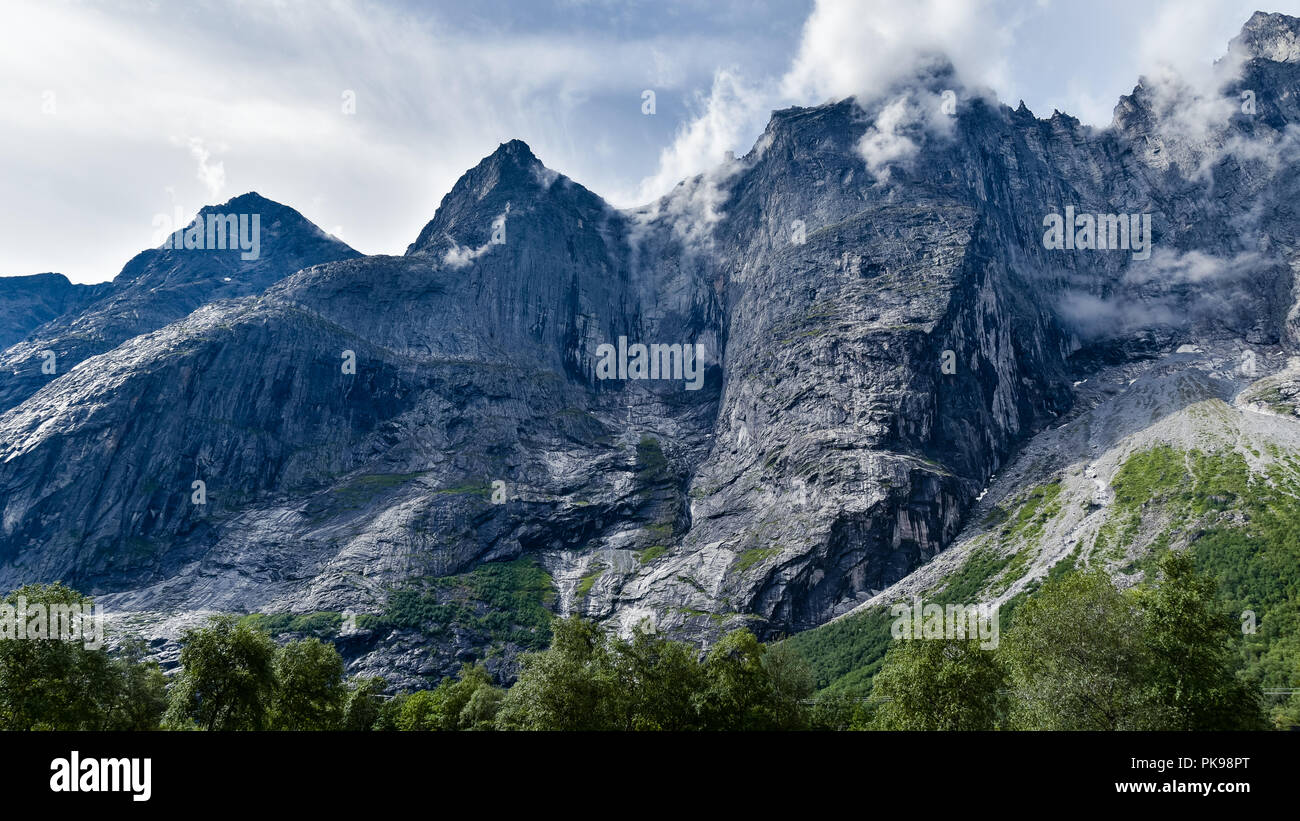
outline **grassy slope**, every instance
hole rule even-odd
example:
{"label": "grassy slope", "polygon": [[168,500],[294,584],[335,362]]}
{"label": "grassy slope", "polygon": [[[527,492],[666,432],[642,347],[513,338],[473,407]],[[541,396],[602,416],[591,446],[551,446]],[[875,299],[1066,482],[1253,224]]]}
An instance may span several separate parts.
{"label": "grassy slope", "polygon": [[[1049,579],[1074,567],[1080,561],[1105,564],[1127,575],[1146,570],[1161,551],[1175,548],[1192,550],[1199,568],[1217,578],[1232,612],[1253,611],[1258,622],[1257,632],[1242,637],[1246,674],[1267,687],[1291,687],[1300,676],[1300,506],[1300,455],[1274,448],[1264,469],[1252,471],[1242,454],[1227,448],[1215,451],[1183,450],[1162,444],[1129,456],[1111,481],[1116,499],[1090,545],[1081,543],[1046,574]],[[997,528],[978,542],[960,568],[924,598],[939,603],[996,599],[1026,566],[1026,558],[1044,547],[1036,543],[1046,521],[1060,513],[1059,485],[1053,483],[1028,490],[1012,515],[998,509],[984,522]],[[819,688],[865,693],[889,645],[892,620],[883,604],[787,639],[811,664]],[[1003,631],[1010,626],[1016,606],[1041,585],[1036,579],[1001,605]]]}

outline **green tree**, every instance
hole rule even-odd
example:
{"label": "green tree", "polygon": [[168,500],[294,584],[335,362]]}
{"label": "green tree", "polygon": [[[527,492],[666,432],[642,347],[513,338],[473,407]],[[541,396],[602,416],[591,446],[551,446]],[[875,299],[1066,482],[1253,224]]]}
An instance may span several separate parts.
{"label": "green tree", "polygon": [[395,723],[398,730],[407,732],[414,731],[430,731],[439,729],[442,721],[442,700],[439,693],[434,690],[421,690],[410,694],[404,698],[397,712]]}
{"label": "green tree", "polygon": [[1279,730],[1300,730],[1300,692],[1292,694],[1289,699],[1273,714],[1273,726]]}
{"label": "green tree", "polygon": [[[12,730],[96,730],[111,727],[110,714],[121,690],[120,667],[114,665],[106,651],[86,649],[82,640],[43,639],[0,640],[0,728]],[[26,620],[29,614],[16,612],[21,597],[29,607],[59,608],[66,614],[90,606],[92,601],[78,592],[59,583],[48,585],[27,585],[9,594],[3,601],[5,617]]]}
{"label": "green tree", "polygon": [[126,643],[113,661],[117,682],[114,702],[110,710],[104,729],[124,731],[145,731],[158,730],[168,705],[167,694],[167,679],[157,662],[142,660],[146,651],[144,642],[137,640]]}
{"label": "green tree", "polygon": [[1137,590],[1137,600],[1143,615],[1143,635],[1150,658],[1147,686],[1148,711],[1160,730],[1230,730],[1261,729],[1267,726],[1259,687],[1236,676],[1241,663],[1236,645],[1242,642],[1237,623],[1220,600],[1215,579],[1196,571],[1193,558],[1185,553],[1171,550],[1162,555],[1157,564],[1157,580]]}
{"label": "green tree", "polygon": [[696,650],[691,646],[657,637],[636,627],[630,640],[614,640],[610,689],[613,702],[609,710],[617,728],[627,730],[696,730],[700,724],[694,698],[703,686],[703,673]]}
{"label": "green tree", "polygon": [[774,728],[781,730],[794,730],[807,729],[810,725],[810,708],[805,702],[810,701],[815,691],[815,681],[806,660],[791,646],[783,643],[764,645],[763,666],[769,680],[771,697],[769,710]]}
{"label": "green tree", "polygon": [[491,728],[505,693],[493,686],[491,676],[483,666],[464,664],[456,680],[444,678],[434,690],[418,691],[407,698],[400,710],[396,721],[398,729],[406,731],[449,731]]}
{"label": "green tree", "polygon": [[1143,636],[1142,614],[1134,601],[1117,590],[1111,578],[1102,571],[1074,571],[1047,583],[1018,608],[1014,624],[1000,643],[1015,693],[1012,715],[1012,726],[1022,729],[1070,730],[1140,730],[1151,726],[1146,712],[1145,677],[1152,661]]}
{"label": "green tree", "polygon": [[370,728],[376,731],[398,731],[398,719],[406,701],[410,697],[410,693],[399,693],[390,699],[382,700],[379,706],[378,715]]}
{"label": "green tree", "polygon": [[240,622],[235,616],[219,615],[211,618],[206,627],[187,630],[182,637],[181,669],[172,688],[166,722],[169,727],[178,729],[194,727],[206,730],[260,730],[266,727],[275,693],[275,645],[266,634]]}
{"label": "green tree", "polygon": [[461,730],[476,731],[489,731],[495,729],[496,718],[504,701],[506,690],[493,686],[483,686],[475,689],[460,712],[459,725]]}
{"label": "green tree", "polygon": [[618,728],[618,723],[611,717],[611,708],[615,701],[613,687],[616,680],[610,660],[605,635],[598,626],[575,616],[553,622],[553,643],[547,650],[522,656],[519,678],[503,700],[497,722],[500,729],[563,730],[597,730]]}
{"label": "green tree", "polygon": [[341,728],[348,695],[344,677],[343,660],[335,647],[316,638],[290,641],[276,651],[274,666],[276,680],[271,712],[270,728],[280,730],[332,730]]}
{"label": "green tree", "polygon": [[881,669],[874,678],[872,696],[879,700],[871,724],[874,730],[931,730],[952,731],[997,729],[1007,711],[1007,697],[998,692],[1006,686],[1006,676],[994,651],[981,649],[979,640],[953,639],[913,639],[898,642],[887,652]]}
{"label": "green tree", "polygon": [[785,655],[769,665],[765,658],[769,650],[748,630],[743,628],[725,635],[708,653],[703,666],[704,686],[696,701],[704,729],[723,730],[763,730],[792,729],[806,726],[806,708],[799,702],[811,694],[811,677],[805,678],[807,671],[798,672],[798,663]]}
{"label": "green tree", "polygon": [[821,731],[853,731],[870,729],[874,713],[870,706],[852,693],[845,691],[823,691],[817,695],[813,702],[808,721],[811,729]]}
{"label": "green tree", "polygon": [[353,677],[349,683],[342,728],[349,731],[366,731],[374,729],[384,702],[382,695],[387,683],[382,677]]}
{"label": "green tree", "polygon": [[800,729],[809,726],[807,701],[813,692],[813,681],[805,663],[792,649],[769,650],[747,630],[737,630],[721,639],[701,663],[698,653],[691,645],[662,639],[636,627],[628,639],[606,635],[599,626],[576,617],[556,621],[552,648],[523,658],[519,681],[505,694],[495,725],[500,729],[580,730]]}

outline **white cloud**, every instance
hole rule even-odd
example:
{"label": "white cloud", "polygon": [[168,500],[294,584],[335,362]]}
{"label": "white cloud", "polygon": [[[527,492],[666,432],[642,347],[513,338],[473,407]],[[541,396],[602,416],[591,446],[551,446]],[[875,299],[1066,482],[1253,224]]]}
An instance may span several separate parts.
{"label": "white cloud", "polygon": [[1129,284],[1144,284],[1153,282],[1166,286],[1203,283],[1209,281],[1230,280],[1246,280],[1263,261],[1259,254],[1254,252],[1239,253],[1230,258],[1222,258],[1196,251],[1181,252],[1173,249],[1156,248],[1149,261],[1131,263],[1125,274],[1125,282]]}
{"label": "white cloud", "polygon": [[1216,66],[1215,62],[1227,52],[1229,40],[1238,33],[1258,5],[1253,0],[1237,1],[1190,2],[1174,0],[1162,0],[1139,28],[1140,37],[1137,58],[1142,73],[1158,69],[1179,74],[1187,83],[1201,90],[1210,90],[1218,86],[1225,74],[1237,74],[1239,60],[1230,56],[1226,63]]}
{"label": "white cloud", "polygon": [[[682,179],[716,166],[724,149],[741,153],[762,129],[772,109],[794,105],[813,105],[854,96],[867,103],[886,93],[895,82],[936,63],[948,54],[961,76],[979,84],[996,85],[1004,81],[1006,53],[1018,18],[993,13],[991,0],[920,0],[906,4],[883,0],[819,0],[803,28],[798,51],[780,81],[745,82],[731,71],[718,71],[704,109],[680,130],[672,144],[662,152],[657,172],[643,180],[631,199],[644,201],[667,192]],[[874,129],[858,146],[873,172],[913,156],[918,147],[912,138],[901,133],[904,127],[931,120],[931,112],[919,112],[916,101],[906,100],[884,109]]]}
{"label": "white cloud", "polygon": [[[491,250],[493,244],[504,244],[507,219],[510,211],[510,203],[507,203],[505,209],[492,220],[492,231],[494,235],[499,231],[501,232],[499,240],[494,236],[486,243],[476,248],[459,245],[453,238],[447,235],[452,244],[442,258],[443,265],[453,269],[458,269],[466,267]],[[534,174],[539,173],[535,167]]]}
{"label": "white cloud", "polygon": [[210,163],[211,154],[200,137],[189,137],[188,144],[191,154],[197,162],[197,177],[205,186],[208,197],[208,202],[216,202],[220,197],[225,187],[226,179],[225,171],[223,162]]}
{"label": "white cloud", "polygon": [[878,108],[874,121],[858,143],[858,150],[871,173],[882,178],[887,178],[890,165],[907,165],[920,150],[921,143],[930,138],[952,135],[954,119],[943,113],[943,96],[919,89],[910,89]]}
{"label": "white cloud", "polygon": [[767,107],[773,99],[772,89],[750,85],[733,70],[726,69],[717,71],[708,97],[698,96],[696,102],[699,113],[680,128],[672,143],[661,152],[657,171],[642,181],[630,196],[610,198],[618,204],[626,206],[648,202],[669,192],[681,181],[721,165],[728,150],[738,154],[746,137],[752,139],[753,131],[762,128],[768,113]]}
{"label": "white cloud", "polygon": [[[170,211],[169,185],[184,202],[203,202],[252,190],[294,207],[321,225],[347,224],[350,243],[369,253],[400,253],[418,233],[456,180],[504,141],[523,138],[547,164],[577,179],[589,173],[598,188],[617,189],[629,175],[620,144],[603,160],[591,143],[611,139],[608,126],[639,126],[640,91],[653,81],[667,100],[673,82],[693,85],[745,45],[708,32],[626,34],[616,38],[506,26],[495,29],[454,27],[436,13],[355,0],[263,4],[221,0],[164,11],[145,4],[107,1],[70,4],[12,0],[5,6],[6,45],[0,57],[0,203],[23,216],[0,225],[0,275],[60,269],[79,282],[107,279],[150,240],[153,215]],[[42,92],[57,93],[57,116],[41,112]],[[356,114],[342,113],[342,90],[356,91]],[[62,243],[68,224],[76,224],[86,243]],[[590,118],[602,105],[611,112],[594,127]],[[188,153],[175,152],[174,134]]]}
{"label": "white cloud", "polygon": [[899,132],[912,121],[908,97],[899,97],[882,108],[875,121],[859,142],[858,149],[872,174],[887,173],[887,165],[907,162],[919,151],[918,143]]}
{"label": "white cloud", "polygon": [[686,179],[661,198],[632,213],[632,243],[640,244],[652,226],[664,218],[676,239],[689,249],[696,250],[710,247],[712,240],[712,230],[725,216],[725,205],[727,194],[721,184],[740,170],[739,160],[720,164],[706,172]]}
{"label": "white cloud", "polygon": [[885,94],[892,83],[909,75],[919,67],[946,55],[968,84],[1001,88],[1006,82],[1006,58],[1019,17],[995,8],[991,0],[916,0],[904,4],[890,0],[819,0],[803,30],[799,52],[781,85],[787,98],[813,103],[853,96],[868,99]]}
{"label": "white cloud", "polygon": [[[133,0],[88,0],[76,3],[8,0],[5,5],[6,44],[0,53],[0,200],[10,218],[0,223],[0,275],[60,269],[78,281],[104,280],[149,241],[153,214],[171,211],[166,186],[189,204],[253,190],[295,207],[322,225],[347,224],[349,242],[367,253],[402,252],[458,177],[508,138],[523,138],[547,164],[620,204],[643,203],[674,188],[680,180],[718,167],[727,149],[741,156],[761,133],[772,109],[850,96],[888,100],[894,83],[940,52],[949,55],[967,87],[991,87],[1012,106],[1022,96],[1040,116],[1047,101],[1103,126],[1118,95],[1130,91],[1143,70],[1155,76],[1161,63],[1206,70],[1253,11],[1253,0],[1117,0],[1029,5],[1017,0],[818,0],[802,28],[775,25],[792,14],[779,4],[635,5],[595,1],[577,5],[578,27],[535,25],[565,5],[520,6],[499,24],[449,3],[428,7],[367,0],[249,2],[217,0],[171,8]],[[885,120],[866,151],[883,169],[905,157],[925,132]],[[656,116],[640,115],[640,93],[650,87],[659,93]],[[175,149],[169,136],[196,139],[206,158]],[[357,92],[356,115],[340,113],[341,90]],[[1215,114],[1174,108],[1192,127]],[[690,198],[707,224],[710,198],[697,191]],[[57,114],[41,111],[46,90],[57,95]],[[1298,13],[1300,0],[1274,0],[1279,11]],[[70,224],[86,242],[63,242]]]}

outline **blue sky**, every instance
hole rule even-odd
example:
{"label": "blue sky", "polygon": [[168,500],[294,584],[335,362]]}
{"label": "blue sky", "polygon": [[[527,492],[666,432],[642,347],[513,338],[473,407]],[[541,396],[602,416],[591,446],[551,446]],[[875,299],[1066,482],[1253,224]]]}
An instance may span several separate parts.
{"label": "blue sky", "polygon": [[[1257,5],[1233,0],[1101,0],[1090,2],[978,0],[819,0],[815,2],[617,2],[602,0],[415,2],[201,0],[187,3],[6,0],[0,50],[0,276],[58,271],[81,283],[110,279],[133,254],[152,244],[156,215],[186,214],[253,189],[289,205],[365,253],[402,253],[459,175],[507,139],[525,139],[544,162],[622,207],[642,203],[721,160],[724,151],[747,152],[773,109],[877,92],[922,51],[944,51],[969,85],[988,87],[1012,106],[1022,98],[1039,117],[1057,108],[1104,127],[1118,96],[1131,90],[1138,77],[1167,65],[1188,73],[1206,72]],[[1300,15],[1300,0],[1287,0],[1263,9]],[[642,113],[646,90],[655,92],[655,113]],[[344,113],[344,92],[355,94],[355,113]]]}

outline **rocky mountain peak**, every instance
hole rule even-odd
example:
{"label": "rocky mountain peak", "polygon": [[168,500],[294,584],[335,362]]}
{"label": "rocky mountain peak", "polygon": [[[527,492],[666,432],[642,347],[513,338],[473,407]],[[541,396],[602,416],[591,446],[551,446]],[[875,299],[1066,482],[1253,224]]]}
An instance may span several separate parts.
{"label": "rocky mountain peak", "polygon": [[[191,250],[185,247],[185,233],[197,228],[206,230],[209,217],[248,217],[246,232],[251,236],[253,215],[257,216],[257,253],[250,262],[265,256],[264,251],[272,253],[294,253],[306,244],[322,243],[335,249],[339,258],[358,255],[356,251],[323,230],[296,210],[252,191],[232,198],[223,203],[207,205],[200,209],[193,220],[170,235],[157,250]],[[129,263],[118,278],[128,277],[133,265]],[[238,246],[227,238],[226,249]]]}
{"label": "rocky mountain peak", "polygon": [[[406,254],[441,256],[454,247],[479,247],[490,241],[494,224],[506,218],[511,211],[518,212],[550,194],[558,181],[569,179],[546,167],[523,140],[513,139],[503,144],[463,175],[443,199],[434,217],[421,231],[415,242],[408,247]],[[564,185],[592,205],[601,202],[599,198],[579,186]]]}
{"label": "rocky mountain peak", "polygon": [[1247,22],[1238,36],[1230,42],[1230,52],[1251,58],[1290,63],[1300,62],[1300,18],[1278,13],[1268,13],[1257,11]]}
{"label": "rocky mountain peak", "polygon": [[500,144],[496,150],[485,158],[482,164],[502,165],[507,164],[512,164],[519,167],[527,168],[540,161],[524,141],[517,139],[512,139],[504,143]]}
{"label": "rocky mountain peak", "polygon": [[1297,80],[1293,67],[1300,62],[1300,19],[1285,14],[1256,12],[1229,43],[1226,57],[1216,63],[1217,88],[1197,88],[1180,78],[1157,78],[1142,76],[1130,95],[1121,96],[1114,111],[1113,125],[1128,134],[1130,140],[1146,140],[1163,126],[1176,128],[1187,124],[1215,95],[1223,95],[1220,104],[1235,110],[1239,93],[1250,92],[1250,104],[1258,107],[1258,122],[1282,131],[1294,116],[1294,95],[1290,90]]}
{"label": "rocky mountain peak", "polygon": [[58,353],[61,370],[182,318],[210,302],[256,294],[298,270],[325,262],[357,258],[362,255],[341,241],[329,235],[296,210],[251,191],[219,204],[204,206],[188,224],[171,232],[160,246],[137,253],[110,283],[72,288],[69,298],[57,303],[47,296],[41,310],[25,310],[10,332],[9,347],[0,356],[0,367],[13,374],[0,388],[0,409],[15,407],[50,380],[41,370],[33,353],[48,349]]}
{"label": "rocky mountain peak", "polygon": [[[545,167],[525,142],[515,139],[502,144],[497,149],[464,175],[456,186],[482,200],[495,192],[521,192],[526,189],[540,187],[546,179]],[[552,180],[555,172],[551,172]]]}

